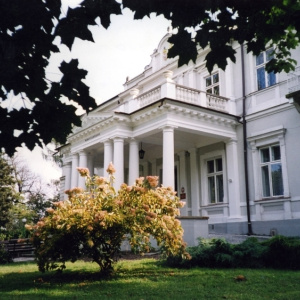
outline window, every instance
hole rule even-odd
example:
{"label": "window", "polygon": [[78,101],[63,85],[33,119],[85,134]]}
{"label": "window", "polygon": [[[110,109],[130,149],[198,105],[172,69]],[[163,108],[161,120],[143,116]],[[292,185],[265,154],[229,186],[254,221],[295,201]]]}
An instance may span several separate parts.
{"label": "window", "polygon": [[209,203],[214,203],[223,202],[224,195],[223,180],[223,169],[222,158],[218,158],[216,159],[208,160],[207,163],[207,173],[208,191],[208,195]]}
{"label": "window", "polygon": [[256,58],[256,68],[257,80],[258,90],[260,90],[273,85],[276,84],[276,77],[274,72],[268,73],[266,72],[265,67],[266,63],[270,61],[273,57],[273,48],[272,48],[260,53]]}
{"label": "window", "polygon": [[206,90],[206,92],[212,94],[216,95],[220,95],[219,80],[219,73],[215,73],[205,78]]}
{"label": "window", "polygon": [[255,198],[256,202],[262,200],[265,198],[271,198],[266,200],[270,201],[274,197],[279,197],[290,198],[290,191],[288,182],[287,161],[285,137],[286,130],[283,125],[280,125],[275,127],[262,130],[258,132],[254,132],[247,137],[252,149],[253,171]]}
{"label": "window", "polygon": [[262,183],[263,197],[269,197],[280,196],[284,194],[283,184],[282,169],[281,160],[280,145],[274,145],[264,148],[260,149],[260,157],[261,169]]}

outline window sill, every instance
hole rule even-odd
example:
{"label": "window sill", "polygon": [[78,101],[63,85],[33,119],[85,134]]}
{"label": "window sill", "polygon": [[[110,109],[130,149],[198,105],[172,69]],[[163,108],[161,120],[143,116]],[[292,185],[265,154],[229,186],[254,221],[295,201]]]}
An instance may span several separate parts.
{"label": "window sill", "polygon": [[275,202],[280,202],[288,200],[292,200],[291,199],[290,197],[278,196],[280,197],[273,197],[263,198],[258,200],[254,200],[254,203],[260,203]]}
{"label": "window sill", "polygon": [[223,206],[228,206],[228,203],[224,202],[221,202],[217,203],[210,203],[200,207],[202,208],[206,208],[220,206],[218,207]]}

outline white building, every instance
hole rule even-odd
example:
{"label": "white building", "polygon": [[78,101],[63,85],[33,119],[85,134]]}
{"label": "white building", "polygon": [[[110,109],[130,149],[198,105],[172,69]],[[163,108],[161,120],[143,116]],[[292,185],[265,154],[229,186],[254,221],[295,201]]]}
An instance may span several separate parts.
{"label": "white building", "polygon": [[[296,70],[299,74],[267,74],[263,66],[270,57],[270,50],[257,57],[242,51],[240,44],[234,44],[236,52],[236,63],[229,62],[225,72],[216,67],[210,75],[206,68],[204,59],[209,49],[200,50],[197,62],[178,68],[176,59],[167,59],[166,55],[169,47],[167,34],[153,53],[150,65],[146,66],[144,72],[124,84],[124,91],[100,105],[87,115],[82,116],[82,127],[76,128],[68,138],[68,143],[60,149],[64,162],[62,182],[62,192],[72,187],[84,185],[84,181],[78,175],[76,167],[88,167],[91,173],[106,176],[106,168],[111,160],[117,169],[115,187],[118,188],[123,181],[132,185],[138,176],[159,175],[163,186],[172,186],[178,191],[178,195],[187,202],[180,215],[194,217],[208,217],[209,233],[227,234],[300,235],[300,117],[296,96],[290,92],[300,89],[300,66]],[[299,49],[293,53],[295,59],[300,63],[300,54]],[[144,150],[144,158],[139,158],[140,149]],[[244,111],[246,123],[244,127],[243,117]]]}

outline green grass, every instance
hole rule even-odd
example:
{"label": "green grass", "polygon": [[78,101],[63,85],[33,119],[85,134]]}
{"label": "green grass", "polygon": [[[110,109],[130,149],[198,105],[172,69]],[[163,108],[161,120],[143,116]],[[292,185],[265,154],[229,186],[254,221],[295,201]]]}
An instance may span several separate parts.
{"label": "green grass", "polygon": [[[99,276],[97,265],[89,262],[79,262],[67,264],[67,269],[60,275],[53,272],[42,273],[38,272],[36,264],[32,262],[24,263],[16,263],[0,266],[0,299],[28,299],[32,300],[51,299],[94,299],[140,299],[164,299],[180,300],[195,299],[241,299],[254,300],[265,299],[300,299],[300,271],[286,271],[265,269],[261,270],[245,269],[202,269],[198,268],[190,269],[174,269],[161,266],[159,262],[153,259],[144,259],[131,261],[121,261],[116,264],[115,268],[117,272],[109,279],[104,279]],[[246,281],[235,281],[236,275],[245,275]]]}

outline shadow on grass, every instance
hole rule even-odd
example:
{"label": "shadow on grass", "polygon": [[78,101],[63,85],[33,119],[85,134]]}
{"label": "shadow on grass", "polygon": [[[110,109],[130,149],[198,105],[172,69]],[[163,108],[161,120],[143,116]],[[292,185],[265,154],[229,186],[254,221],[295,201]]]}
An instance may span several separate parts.
{"label": "shadow on grass", "polygon": [[[150,260],[139,260],[141,261],[118,262],[115,267],[116,272],[109,278],[101,276],[96,264],[80,262],[67,265],[67,269],[61,274],[53,272],[40,273],[35,263],[21,264],[15,264],[0,273],[0,300],[10,299],[34,300],[49,299],[82,299],[86,300],[93,299],[127,299],[136,300],[145,299],[149,300],[164,299],[180,300],[185,299],[237,299],[241,300],[286,299],[300,299],[300,289],[299,284],[300,272],[293,272],[273,270],[227,269],[201,269],[197,268],[186,270],[169,268],[161,265],[160,261]],[[238,282],[234,279],[241,272],[248,280]]]}
{"label": "shadow on grass", "polygon": [[[116,272],[108,277],[103,275],[96,269],[78,270],[80,269],[71,270],[71,267],[60,274],[54,271],[43,273],[39,272],[35,263],[22,263],[14,264],[12,273],[5,273],[0,276],[0,299],[73,299],[93,299],[97,298],[106,299],[159,299],[164,296],[160,293],[163,291],[163,281],[168,281],[173,278],[168,278],[167,270],[159,265],[158,261],[146,261],[138,262],[134,262],[128,267],[128,261],[123,267],[122,262],[116,266]],[[163,276],[167,278],[162,280]]]}

